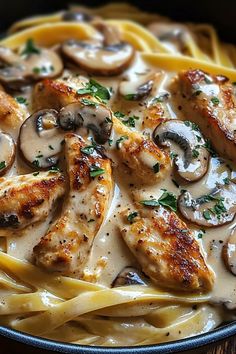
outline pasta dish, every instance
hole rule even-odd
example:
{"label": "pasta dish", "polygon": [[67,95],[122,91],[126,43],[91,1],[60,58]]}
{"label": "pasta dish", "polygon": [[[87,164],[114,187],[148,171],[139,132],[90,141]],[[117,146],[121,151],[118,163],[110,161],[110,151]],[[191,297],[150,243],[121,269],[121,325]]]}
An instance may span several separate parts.
{"label": "pasta dish", "polygon": [[210,331],[225,322],[234,321],[236,305],[236,231],[235,227],[236,191],[236,46],[220,41],[213,27],[207,24],[177,23],[160,15],[146,13],[128,4],[113,3],[102,7],[92,8],[72,6],[67,10],[53,14],[28,18],[13,24],[0,44],[0,325],[45,338],[84,345],[109,346],[139,346],[177,340]]}

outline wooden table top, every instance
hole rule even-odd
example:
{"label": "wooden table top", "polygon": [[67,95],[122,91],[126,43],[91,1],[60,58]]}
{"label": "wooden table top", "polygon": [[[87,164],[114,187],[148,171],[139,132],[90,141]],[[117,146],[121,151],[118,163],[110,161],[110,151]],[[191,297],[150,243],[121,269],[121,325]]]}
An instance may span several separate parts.
{"label": "wooden table top", "polygon": [[[0,336],[0,353],[3,354],[53,354],[53,352],[45,351],[44,350],[26,346],[22,344],[8,339]],[[235,336],[222,343],[219,344],[210,349],[203,349],[199,351],[194,350],[190,353],[201,354],[236,354],[236,336]]]}

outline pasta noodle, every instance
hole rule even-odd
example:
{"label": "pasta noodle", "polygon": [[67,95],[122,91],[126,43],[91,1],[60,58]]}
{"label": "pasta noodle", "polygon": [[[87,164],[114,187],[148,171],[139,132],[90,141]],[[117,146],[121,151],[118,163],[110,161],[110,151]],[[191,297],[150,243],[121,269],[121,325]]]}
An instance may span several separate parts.
{"label": "pasta noodle", "polygon": [[[96,94],[102,88],[92,82],[93,90],[86,92],[88,86],[79,86],[81,71],[76,69],[71,56],[66,70],[60,72],[55,86],[49,87],[52,91],[46,94],[47,99],[46,106],[41,105],[40,97],[36,96],[36,107],[60,109],[62,105],[59,97],[51,108],[56,84],[64,94],[63,98],[70,103],[71,92],[76,96],[80,90],[92,95],[84,98],[85,106],[93,107],[105,102],[115,112],[113,117],[114,137],[108,143],[113,145],[116,137],[116,151],[111,152],[114,163],[114,175],[116,186],[111,207],[89,251],[86,265],[79,280],[73,274],[68,276],[46,271],[35,265],[35,261],[32,257],[32,250],[38,243],[41,237],[40,219],[20,231],[13,229],[6,238],[2,235],[0,247],[0,325],[7,326],[20,331],[50,339],[86,345],[112,346],[147,345],[184,338],[210,331],[232,316],[220,306],[224,298],[228,301],[234,302],[232,291],[233,275],[226,270],[220,256],[214,257],[210,251],[213,243],[228,235],[228,226],[222,226],[221,234],[214,233],[214,229],[206,229],[206,241],[197,240],[204,259],[217,274],[221,272],[230,286],[229,295],[222,288],[223,296],[217,296],[217,291],[223,286],[221,277],[213,291],[197,291],[183,292],[178,289],[163,290],[164,281],[157,286],[149,280],[144,285],[139,283],[134,285],[111,286],[120,270],[128,266],[139,267],[122,240],[115,220],[122,204],[124,210],[137,203],[137,194],[140,200],[160,198],[160,190],[172,184],[172,192],[179,188],[178,183],[173,186],[173,175],[168,176],[160,185],[145,187],[138,183],[134,186],[132,173],[126,170],[127,166],[137,168],[135,179],[145,171],[144,156],[132,158],[136,150],[129,155],[128,147],[123,157],[120,145],[130,138],[135,144],[148,143],[144,139],[152,134],[152,130],[144,129],[145,121],[141,122],[140,113],[152,124],[150,107],[154,99],[171,118],[175,118],[179,113],[174,104],[166,103],[163,95],[169,96],[164,82],[170,82],[176,73],[184,70],[197,69],[213,75],[224,75],[232,82],[236,82],[236,51],[235,46],[221,42],[214,28],[209,25],[186,24],[182,27],[159,15],[146,13],[129,4],[112,3],[107,5],[91,9],[80,6],[72,6],[70,11],[85,13],[95,17],[94,22],[63,21],[64,11],[53,14],[25,19],[14,24],[9,30],[9,35],[0,42],[0,46],[9,48],[23,57],[27,41],[48,49],[55,48],[69,40],[96,42],[103,41],[103,34],[96,22],[103,18],[102,23],[107,28],[115,28],[119,30],[122,42],[127,42],[137,51],[133,64],[119,76],[103,75],[107,68],[103,69],[102,75],[90,75],[94,76],[103,85],[119,91],[122,80],[132,80],[136,76],[157,73],[154,80],[156,91],[162,96],[152,95],[147,104],[138,103],[128,97],[126,102],[115,98],[108,103],[107,97],[103,96],[98,99]],[[209,158],[209,174],[194,187],[206,193],[213,184],[212,179],[230,179],[235,167],[229,173],[227,163],[214,156]],[[35,110],[33,98],[37,88],[42,93],[44,88],[38,83],[25,92],[17,90],[15,97],[19,104],[25,104],[25,110],[31,115]],[[169,32],[158,35],[150,27],[152,23],[163,24],[182,34],[173,37]],[[30,168],[17,161],[7,174],[7,178],[17,174],[25,174],[31,172]],[[158,124],[164,119],[154,107],[154,125]],[[85,68],[82,72],[83,77],[82,82],[88,85],[88,81]],[[95,177],[106,169],[90,170]],[[199,228],[190,224],[194,234],[199,234]],[[61,211],[50,209],[53,218]],[[32,70],[37,76],[41,73],[37,66]],[[131,133],[128,128],[134,128],[136,124],[139,128]],[[40,172],[34,172],[34,177],[41,177]],[[45,82],[50,83],[53,78],[49,76]],[[158,173],[161,163],[155,163]],[[47,143],[48,149],[55,150],[51,145]],[[32,74],[25,79],[27,85]],[[88,193],[86,199],[93,199]],[[95,149],[92,141],[90,149]],[[43,156],[39,150],[39,160]],[[38,51],[37,47],[33,48],[33,52]],[[145,182],[151,182],[147,176]],[[149,159],[152,163],[153,154]],[[182,107],[178,105],[179,112]],[[122,172],[125,177],[123,182]],[[66,91],[63,85],[67,85]]]}

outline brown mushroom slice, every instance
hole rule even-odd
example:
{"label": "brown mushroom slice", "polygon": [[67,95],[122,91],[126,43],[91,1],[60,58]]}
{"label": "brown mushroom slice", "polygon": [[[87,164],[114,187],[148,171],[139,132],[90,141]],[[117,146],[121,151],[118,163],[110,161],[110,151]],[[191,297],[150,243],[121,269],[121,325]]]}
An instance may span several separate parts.
{"label": "brown mushroom slice", "polygon": [[164,122],[157,126],[153,134],[154,140],[158,145],[171,147],[170,141],[174,142],[182,149],[184,153],[183,157],[177,156],[174,159],[174,163],[177,168],[178,174],[185,180],[189,182],[197,181],[204,176],[207,171],[208,167],[209,157],[209,153],[204,146],[204,141],[202,136],[200,132],[196,126],[187,121],[183,122],[183,121],[173,119]]}
{"label": "brown mushroom slice", "polygon": [[63,13],[62,18],[63,21],[72,22],[91,22],[94,18],[94,16],[88,13],[76,10],[68,10]]}
{"label": "brown mushroom slice", "polygon": [[15,157],[15,144],[13,138],[9,134],[2,132],[0,132],[0,176],[4,175],[11,167],[14,161]]}
{"label": "brown mushroom slice", "polygon": [[52,50],[48,49],[40,48],[38,53],[33,53],[29,55],[23,55],[19,56],[17,55],[9,49],[5,50],[2,46],[0,49],[0,60],[4,65],[0,70],[0,82],[14,89],[27,84],[32,81],[36,81],[45,78],[52,78],[57,76],[61,73],[63,69],[63,65],[62,61],[57,53]]}
{"label": "brown mushroom slice", "polygon": [[145,281],[143,280],[144,276],[144,275],[140,274],[142,273],[136,269],[132,267],[125,267],[117,276],[112,283],[112,287],[117,287],[131,285],[146,285]]}
{"label": "brown mushroom slice", "polygon": [[51,109],[46,109],[37,112],[31,115],[22,125],[20,130],[19,139],[19,147],[22,155],[27,163],[34,167],[38,169],[44,169],[56,165],[58,161],[60,151],[62,147],[61,143],[64,138],[64,131],[61,130],[58,123],[58,111]]}
{"label": "brown mushroom slice", "polygon": [[210,194],[199,197],[194,199],[188,191],[184,191],[179,197],[178,202],[178,206],[179,210],[184,217],[189,221],[195,224],[206,227],[215,227],[220,226],[226,224],[230,222],[234,219],[236,211],[236,185],[231,182],[226,185],[218,185]]}
{"label": "brown mushroom slice", "polygon": [[229,271],[234,275],[236,275],[236,229],[233,229],[226,243],[223,247],[222,252],[223,259],[226,266]]}
{"label": "brown mushroom slice", "polygon": [[121,42],[117,44],[108,46],[104,45],[100,42],[89,41],[85,41],[67,40],[62,46],[62,51],[65,56],[71,60],[77,65],[86,71],[91,74],[97,75],[108,76],[117,75],[121,73],[128,67],[132,60],[134,55],[134,48],[129,44],[125,42]]}
{"label": "brown mushroom slice", "polygon": [[83,126],[93,131],[95,141],[99,144],[105,144],[108,140],[111,134],[112,128],[112,118],[111,111],[104,105],[96,103],[92,103],[91,105],[81,105],[82,99],[81,102],[69,104],[61,109],[59,115],[59,123],[62,129],[67,130],[73,130],[79,128]]}
{"label": "brown mushroom slice", "polygon": [[139,100],[149,95],[153,87],[154,83],[154,78],[155,78],[154,74],[147,74],[149,75],[140,76],[137,81],[132,79],[122,81],[119,86],[119,93],[125,98],[129,98],[129,100]]}

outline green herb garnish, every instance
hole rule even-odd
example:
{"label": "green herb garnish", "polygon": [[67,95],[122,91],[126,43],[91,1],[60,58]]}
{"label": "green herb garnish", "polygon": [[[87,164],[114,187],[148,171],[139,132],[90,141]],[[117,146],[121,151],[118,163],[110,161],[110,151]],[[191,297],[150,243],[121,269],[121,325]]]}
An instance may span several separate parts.
{"label": "green herb garnish", "polygon": [[211,218],[210,211],[209,210],[205,210],[204,212],[203,210],[203,216],[206,220],[210,220]]}
{"label": "green herb garnish", "polygon": [[211,103],[212,102],[214,106],[219,105],[220,101],[217,97],[212,97],[211,99]]}
{"label": "green herb garnish", "polygon": [[23,96],[19,96],[15,98],[16,100],[19,104],[23,104],[27,105],[27,101],[26,98],[22,97]]}
{"label": "green herb garnish", "polygon": [[136,95],[134,94],[128,94],[122,97],[125,97],[123,98],[129,101],[132,101],[136,99]]}
{"label": "green herb garnish", "polygon": [[160,197],[158,200],[154,199],[140,201],[140,203],[146,206],[150,206],[153,207],[161,205],[165,207],[167,207],[174,211],[177,211],[177,200],[176,196],[172,193],[167,191],[164,191],[164,192]]}
{"label": "green herb garnish", "polygon": [[154,166],[153,164],[153,169],[154,173],[158,173],[160,170],[160,164],[157,162]]}
{"label": "green herb garnish", "polygon": [[95,177],[105,173],[105,170],[96,166],[91,166],[90,171],[90,177]]}
{"label": "green herb garnish", "polygon": [[34,39],[28,39],[22,52],[21,51],[21,55],[27,55],[36,54],[40,54],[41,52],[41,50],[35,46],[35,44],[33,40]]}
{"label": "green herb garnish", "polygon": [[77,93],[80,94],[90,94],[96,98],[100,100],[104,103],[111,98],[111,92],[107,88],[103,86],[93,79],[90,79],[89,81],[84,88],[78,90]]}
{"label": "green herb garnish", "polygon": [[127,217],[127,220],[130,222],[132,222],[134,218],[138,216],[138,212],[134,212],[130,213]]}
{"label": "green herb garnish", "polygon": [[94,152],[94,145],[88,145],[90,146],[85,146],[85,147],[80,149],[80,150],[83,154],[90,155]]}
{"label": "green herb garnish", "polygon": [[0,170],[1,170],[6,167],[6,162],[5,161],[1,161],[0,164]]}
{"label": "green herb garnish", "polygon": [[86,98],[82,98],[81,101],[84,105],[89,106],[96,107],[99,105],[97,103]]}
{"label": "green herb garnish", "polygon": [[121,136],[118,140],[117,138],[116,144],[116,148],[119,149],[121,148],[122,141],[123,142],[126,140],[128,140],[128,136]]}

